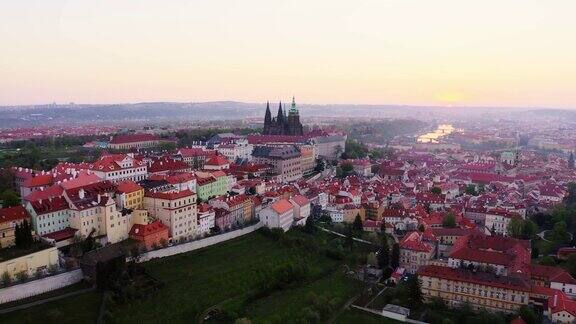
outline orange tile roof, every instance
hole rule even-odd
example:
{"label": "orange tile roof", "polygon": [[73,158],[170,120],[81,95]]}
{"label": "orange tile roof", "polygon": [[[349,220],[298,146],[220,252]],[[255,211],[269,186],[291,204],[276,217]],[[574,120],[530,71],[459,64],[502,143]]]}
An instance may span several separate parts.
{"label": "orange tile roof", "polygon": [[118,183],[117,190],[117,191],[123,193],[131,193],[140,190],[144,189],[136,183],[132,181],[128,180]]}
{"label": "orange tile roof", "polygon": [[271,207],[275,212],[279,214],[283,214],[287,212],[292,209],[292,204],[286,199],[281,199],[271,205]]}
{"label": "orange tile roof", "polygon": [[301,195],[297,195],[293,197],[292,200],[301,207],[306,205],[309,204],[309,200],[305,197]]}

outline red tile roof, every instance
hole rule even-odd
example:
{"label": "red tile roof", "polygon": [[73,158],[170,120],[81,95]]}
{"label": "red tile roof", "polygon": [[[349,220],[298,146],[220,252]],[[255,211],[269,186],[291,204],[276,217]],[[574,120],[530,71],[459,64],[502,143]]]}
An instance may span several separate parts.
{"label": "red tile roof", "polygon": [[185,171],[190,169],[190,167],[187,163],[169,158],[165,157],[158,160],[154,161],[150,167],[148,168],[148,172],[151,173],[171,171]]}
{"label": "red tile roof", "polygon": [[415,231],[406,235],[400,243],[400,248],[415,251],[426,252],[430,252],[433,248],[431,244],[423,240],[423,235],[419,232]]}
{"label": "red tile roof", "polygon": [[62,196],[64,189],[59,185],[53,185],[49,187],[48,187],[43,190],[39,191],[35,191],[24,197],[24,200],[32,202],[35,201],[42,200],[46,199],[47,200],[51,198]]}
{"label": "red tile roof", "polygon": [[77,229],[72,229],[74,228],[67,227],[67,228],[54,232],[44,235],[43,237],[54,240],[57,242],[74,237],[74,236],[77,231]]}
{"label": "red tile roof", "polygon": [[209,159],[206,163],[206,165],[221,166],[226,165],[231,163],[223,156],[221,155],[215,155],[215,156]]}
{"label": "red tile roof", "polygon": [[66,190],[84,186],[88,185],[102,181],[102,179],[95,174],[94,173],[88,174],[84,173],[80,173],[78,177],[70,179],[60,182],[60,186],[64,189]]}
{"label": "red tile roof", "polygon": [[5,222],[9,222],[18,220],[29,219],[30,217],[29,213],[28,212],[24,207],[20,206],[14,206],[16,207],[11,207],[0,209],[0,223]]}
{"label": "red tile roof", "polygon": [[513,238],[498,236],[489,236],[480,233],[460,237],[455,243],[450,254],[450,258],[472,261],[482,263],[501,265],[505,266],[509,268],[509,273],[519,273],[528,274],[530,261],[529,241],[513,239]]}
{"label": "red tile roof", "polygon": [[484,272],[473,272],[466,269],[452,268],[435,265],[427,265],[422,267],[418,270],[418,274],[420,277],[425,276],[457,281],[466,282],[475,284],[523,291],[530,292],[531,288],[529,281],[524,278],[515,276],[499,276],[492,273]]}
{"label": "red tile roof", "polygon": [[131,229],[129,235],[132,237],[144,237],[165,231],[168,232],[168,227],[158,220],[157,220],[149,224],[134,224]]}
{"label": "red tile roof", "polygon": [[554,291],[548,302],[548,305],[552,314],[560,312],[565,311],[569,313],[574,316],[576,316],[576,301],[570,299],[562,292],[558,290],[554,290]]}
{"label": "red tile roof", "polygon": [[531,274],[533,278],[538,278],[543,279],[548,282],[558,282],[560,283],[576,285],[576,280],[565,270],[559,267],[548,266],[533,264],[531,267]]}
{"label": "red tile roof", "polygon": [[194,194],[195,193],[188,189],[180,191],[161,192],[157,192],[151,191],[146,193],[145,196],[148,197],[167,200],[174,200],[194,195]]}
{"label": "red tile roof", "polygon": [[68,209],[70,207],[64,197],[54,197],[54,198],[38,200],[30,203],[34,210],[39,215],[50,213],[62,210]]}
{"label": "red tile roof", "polygon": [[48,173],[46,174],[37,174],[33,177],[29,178],[28,179],[24,181],[22,186],[27,187],[35,187],[48,186],[54,183],[54,177],[52,173]]}

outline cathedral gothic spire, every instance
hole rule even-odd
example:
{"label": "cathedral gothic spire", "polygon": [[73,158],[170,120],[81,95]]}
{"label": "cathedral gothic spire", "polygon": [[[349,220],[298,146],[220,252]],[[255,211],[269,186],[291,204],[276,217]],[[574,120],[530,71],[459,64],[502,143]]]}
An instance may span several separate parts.
{"label": "cathedral gothic spire", "polygon": [[266,133],[270,132],[270,127],[272,120],[271,113],[269,105],[269,102],[267,102],[266,107],[265,118],[264,123],[264,127],[263,132]]}
{"label": "cathedral gothic spire", "polygon": [[276,118],[272,118],[269,106],[267,102],[264,121],[263,134],[266,135],[288,135],[292,136],[297,135],[303,135],[303,127],[300,121],[298,111],[295,102],[294,96],[292,102],[290,109],[284,109],[280,101]]}
{"label": "cathedral gothic spire", "polygon": [[282,104],[280,100],[277,116],[277,121],[280,125],[281,124],[284,122],[284,115],[282,107]]}

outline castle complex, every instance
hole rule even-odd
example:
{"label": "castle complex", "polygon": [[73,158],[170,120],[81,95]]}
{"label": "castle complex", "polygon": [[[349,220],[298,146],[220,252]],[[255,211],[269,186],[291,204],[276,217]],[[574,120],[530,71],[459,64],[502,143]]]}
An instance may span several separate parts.
{"label": "castle complex", "polygon": [[290,110],[287,115],[284,109],[283,111],[282,102],[279,105],[277,116],[278,117],[272,118],[269,103],[267,103],[263,132],[264,135],[303,135],[303,127],[300,121],[298,109],[296,107],[294,96],[292,102]]}

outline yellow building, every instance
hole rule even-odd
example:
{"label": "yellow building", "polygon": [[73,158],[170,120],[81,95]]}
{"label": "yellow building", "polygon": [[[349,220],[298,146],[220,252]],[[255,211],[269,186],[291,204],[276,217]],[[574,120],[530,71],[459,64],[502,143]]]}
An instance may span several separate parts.
{"label": "yellow building", "polygon": [[143,208],[144,194],[144,189],[133,181],[128,180],[119,183],[117,190],[118,197],[118,202],[120,209],[130,209],[134,210]]}
{"label": "yellow building", "polygon": [[429,301],[433,298],[440,298],[446,302],[449,307],[457,307],[466,302],[476,309],[482,308],[491,311],[514,312],[524,305],[528,305],[530,297],[531,287],[529,278],[524,278],[520,276],[498,276],[492,273],[484,272],[475,272],[460,268],[456,269],[437,265],[427,265],[419,269],[418,273],[421,284],[421,289],[424,300]]}
{"label": "yellow building", "polygon": [[344,214],[344,222],[347,223],[353,223],[358,215],[360,215],[361,220],[364,221],[365,219],[365,209],[361,206],[345,206],[343,210]]}
{"label": "yellow building", "polygon": [[52,266],[58,266],[58,252],[56,247],[47,245],[42,245],[42,243],[37,242],[37,248],[34,252],[27,254],[20,254],[18,250],[11,249],[7,249],[0,253],[0,275],[7,273],[14,279],[18,273],[25,272],[30,276],[34,275],[38,271],[47,271]]}
{"label": "yellow building", "polygon": [[0,209],[0,248],[5,248],[14,245],[15,241],[15,226],[21,224],[24,220],[28,220],[30,223],[30,216],[28,212],[24,207],[20,206],[11,207]]}

